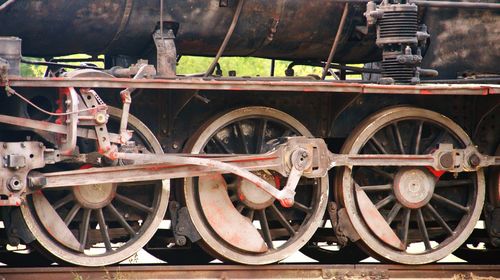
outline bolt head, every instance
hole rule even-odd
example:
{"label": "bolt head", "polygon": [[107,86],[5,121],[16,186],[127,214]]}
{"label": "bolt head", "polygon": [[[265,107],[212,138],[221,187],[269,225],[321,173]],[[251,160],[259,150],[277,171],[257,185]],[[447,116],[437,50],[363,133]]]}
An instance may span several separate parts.
{"label": "bolt head", "polygon": [[182,246],[186,245],[187,241],[186,237],[182,236],[178,236],[180,237],[176,238],[176,243],[178,246]]}
{"label": "bolt head", "polygon": [[17,192],[23,189],[23,184],[20,178],[16,176],[13,176],[9,181],[8,187],[11,191],[16,192]]}
{"label": "bolt head", "polygon": [[481,162],[481,160],[477,154],[472,154],[469,158],[469,164],[473,167],[479,166],[479,165]]}

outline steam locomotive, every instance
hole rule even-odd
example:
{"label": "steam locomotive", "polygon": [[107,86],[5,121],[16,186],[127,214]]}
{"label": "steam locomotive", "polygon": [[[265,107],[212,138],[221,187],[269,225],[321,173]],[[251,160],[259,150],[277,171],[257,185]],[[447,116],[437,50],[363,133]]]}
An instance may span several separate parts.
{"label": "steam locomotive", "polygon": [[[0,261],[15,266],[67,263],[90,267],[118,263],[142,249],[171,264],[207,263],[215,259],[253,265],[278,262],[299,251],[322,263],[355,263],[371,255],[379,260],[405,264],[423,264],[437,261],[453,253],[467,261],[495,263],[500,245],[500,91],[498,39],[499,3],[490,2],[456,2],[421,0],[349,0],[335,1],[263,0],[156,1],[0,0],[0,156],[0,208],[3,222]],[[261,57],[271,59],[270,77],[223,76],[218,62],[221,56]],[[176,68],[182,55],[214,57],[205,74],[177,75]],[[19,77],[21,63],[48,67],[44,78]],[[295,76],[292,68],[297,65],[321,66],[321,75]],[[275,60],[291,61],[284,76],[275,76]],[[59,58],[68,54],[90,54],[90,59]],[[348,80],[349,74],[361,74],[362,80]]]}

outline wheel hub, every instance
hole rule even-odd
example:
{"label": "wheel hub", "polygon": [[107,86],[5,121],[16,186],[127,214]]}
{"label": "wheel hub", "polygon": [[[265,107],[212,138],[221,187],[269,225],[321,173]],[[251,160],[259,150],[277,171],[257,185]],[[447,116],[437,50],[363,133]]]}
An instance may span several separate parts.
{"label": "wheel hub", "polygon": [[[239,178],[237,184],[237,192],[239,200],[249,207],[256,210],[265,209],[273,203],[275,199],[269,194],[249,181],[248,180]],[[275,187],[277,185],[273,175],[264,171],[260,171],[255,174],[257,175]]]}
{"label": "wheel hub", "polygon": [[421,168],[407,167],[405,168],[401,168],[396,174],[394,178],[394,193],[398,201],[404,206],[411,209],[417,209],[422,207],[429,202],[434,192],[435,180],[432,174],[428,170]]}
{"label": "wheel hub", "polygon": [[110,203],[113,199],[116,193],[116,184],[108,183],[110,184],[101,184],[78,186],[73,187],[73,194],[75,198],[83,207],[93,209],[97,209],[102,208]]}

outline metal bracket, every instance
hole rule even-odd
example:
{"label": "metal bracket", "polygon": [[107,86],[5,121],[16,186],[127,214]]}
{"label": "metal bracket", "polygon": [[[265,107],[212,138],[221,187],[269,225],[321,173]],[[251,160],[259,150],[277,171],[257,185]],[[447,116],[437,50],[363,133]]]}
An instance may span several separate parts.
{"label": "metal bracket", "polygon": [[176,201],[170,201],[168,208],[170,216],[171,222],[171,227],[172,231],[175,241],[176,245],[181,246],[185,246],[187,243],[186,237],[193,243],[199,241],[201,237],[192,223],[188,213],[186,207],[181,207],[180,203]]}
{"label": "metal bracket", "polygon": [[[106,125],[109,117],[106,109],[96,110],[97,111],[92,112],[91,116],[98,142],[99,148],[99,152],[109,158],[113,159],[117,149],[116,145],[111,144],[111,138],[109,135]],[[87,108],[96,108],[100,105],[104,105],[100,102],[102,102],[95,91],[90,89],[81,89],[80,92],[82,96],[83,101]]]}
{"label": "metal bracket", "polygon": [[153,39],[155,43],[157,52],[157,72],[160,77],[175,77],[176,75],[177,53],[175,43],[174,41],[175,37],[173,30],[170,29],[163,33],[162,35],[161,30],[157,30],[153,35]]}
{"label": "metal bracket", "polygon": [[67,155],[71,155],[76,147],[77,133],[78,119],[78,115],[77,113],[79,104],[78,95],[74,88],[60,88],[60,94],[66,97],[65,103],[66,107],[66,113],[71,113],[66,116],[66,136],[60,139],[61,146],[60,150],[62,154]]}
{"label": "metal bracket", "polygon": [[201,240],[201,237],[196,229],[192,223],[188,211],[186,207],[183,207],[178,210],[178,219],[174,232],[174,237],[176,233],[177,234],[180,235],[185,236],[193,243],[197,242],[197,241]]}
{"label": "metal bracket", "polygon": [[338,219],[338,224],[336,228],[335,227],[336,235],[339,240],[340,241],[342,237],[344,238],[348,237],[351,242],[355,242],[359,240],[360,236],[359,235],[350,221],[350,220],[346,211],[345,208],[342,208],[337,211]]}
{"label": "metal bracket", "polygon": [[28,174],[31,170],[45,166],[44,154],[45,148],[43,144],[39,142],[34,142],[8,142],[0,143],[0,152],[2,165],[0,168],[0,206],[19,206],[22,202],[22,200],[27,189],[27,180]]}
{"label": "metal bracket", "polygon": [[2,208],[3,212],[3,220],[5,224],[6,231],[9,244],[15,246],[19,244],[21,239],[26,245],[32,242],[36,239],[35,238],[27,226],[25,221],[19,208],[9,207],[11,208]]}

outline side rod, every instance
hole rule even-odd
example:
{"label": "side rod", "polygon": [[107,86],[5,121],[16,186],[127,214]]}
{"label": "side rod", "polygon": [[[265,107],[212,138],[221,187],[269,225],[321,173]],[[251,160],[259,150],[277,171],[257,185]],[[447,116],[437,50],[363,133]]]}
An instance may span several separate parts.
{"label": "side rod", "polygon": [[[96,168],[38,174],[44,178],[42,186],[31,187],[30,192],[42,188],[53,188],[110,183],[125,183],[202,176],[215,172],[220,173],[232,173],[248,180],[277,199],[286,207],[293,205],[296,186],[300,177],[317,178],[327,175],[328,170],[337,166],[424,166],[432,168],[438,171],[459,172],[474,171],[482,167],[494,165],[500,165],[500,157],[485,156],[478,153],[476,149],[472,146],[462,149],[454,149],[450,144],[443,144],[431,154],[421,155],[373,154],[364,155],[334,154],[328,150],[323,140],[319,139],[309,139],[302,137],[288,138],[286,143],[280,145],[274,150],[265,154],[255,155],[236,155],[216,157],[209,155],[201,155],[185,154],[181,155],[163,154],[117,153],[117,158],[135,162],[131,165]],[[280,190],[250,171],[273,170],[288,178],[286,186]]]}

